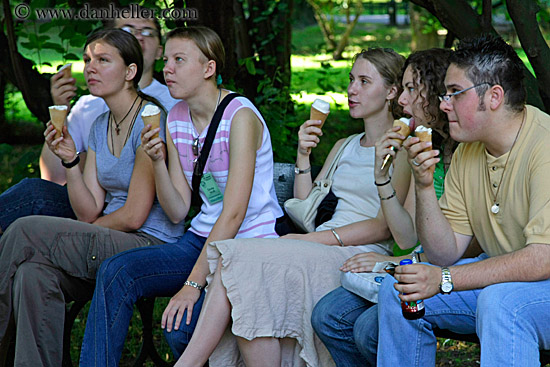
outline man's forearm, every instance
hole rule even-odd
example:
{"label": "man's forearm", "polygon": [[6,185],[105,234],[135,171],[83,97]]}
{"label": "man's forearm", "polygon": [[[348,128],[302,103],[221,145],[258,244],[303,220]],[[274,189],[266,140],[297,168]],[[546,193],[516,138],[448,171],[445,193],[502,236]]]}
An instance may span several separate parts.
{"label": "man's forearm", "polygon": [[438,203],[433,186],[425,189],[416,188],[416,222],[418,235],[426,255],[433,264],[442,265],[449,265],[455,262],[462,254],[458,254],[455,236],[453,231],[441,210]]}
{"label": "man's forearm", "polygon": [[522,249],[506,254],[469,264],[452,267],[450,268],[454,285],[456,290],[463,290],[484,288],[489,285],[507,282],[528,282],[544,280],[550,278],[550,245],[546,244],[532,244]]}

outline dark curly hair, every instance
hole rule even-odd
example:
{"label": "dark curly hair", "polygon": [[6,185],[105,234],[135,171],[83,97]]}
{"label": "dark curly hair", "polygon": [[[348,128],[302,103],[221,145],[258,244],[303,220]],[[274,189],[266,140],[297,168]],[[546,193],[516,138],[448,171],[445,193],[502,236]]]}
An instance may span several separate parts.
{"label": "dark curly hair", "polygon": [[385,83],[386,87],[394,85],[398,88],[397,97],[390,101],[390,106],[393,117],[397,119],[403,116],[403,109],[398,103],[398,97],[402,91],[400,74],[405,58],[392,49],[388,48],[373,47],[366,50],[363,50],[354,56],[353,62],[360,58],[365,59],[372,63],[380,74]]}
{"label": "dark curly hair", "polygon": [[[413,81],[414,87],[419,91],[417,100],[413,102],[421,105],[425,114],[431,118],[427,123],[433,130],[432,136],[434,149],[435,148],[443,151],[443,160],[447,168],[449,166],[452,153],[458,144],[450,137],[448,119],[447,114],[439,108],[440,102],[438,97],[446,92],[444,80],[452,53],[450,49],[433,48],[426,50],[418,51],[411,54],[406,60],[402,70],[402,75],[410,65],[413,76]],[[424,91],[424,98],[420,97]]]}
{"label": "dark curly hair", "polygon": [[[485,83],[492,85],[499,85],[503,88],[505,95],[505,103],[513,110],[518,112],[523,109],[526,99],[526,91],[523,83],[524,77],[524,72],[523,63],[513,48],[509,45],[500,37],[489,34],[484,34],[477,37],[462,40],[451,57],[450,62],[465,71],[466,75],[474,85]],[[486,84],[475,89],[480,97],[485,94],[489,86]],[[483,107],[482,102],[479,107]]]}

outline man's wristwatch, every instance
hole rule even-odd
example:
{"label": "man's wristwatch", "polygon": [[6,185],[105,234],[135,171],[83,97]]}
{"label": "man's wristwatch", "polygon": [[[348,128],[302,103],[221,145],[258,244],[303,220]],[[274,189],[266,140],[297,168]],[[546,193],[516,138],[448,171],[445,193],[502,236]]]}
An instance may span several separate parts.
{"label": "man's wristwatch", "polygon": [[442,294],[450,294],[454,288],[454,286],[451,277],[451,273],[449,269],[445,267],[441,269],[442,275],[442,279],[440,285],[440,290]]}
{"label": "man's wristwatch", "polygon": [[311,170],[311,166],[306,169],[302,170],[297,167],[299,166],[295,166],[294,170],[295,174],[305,174],[310,172]]}

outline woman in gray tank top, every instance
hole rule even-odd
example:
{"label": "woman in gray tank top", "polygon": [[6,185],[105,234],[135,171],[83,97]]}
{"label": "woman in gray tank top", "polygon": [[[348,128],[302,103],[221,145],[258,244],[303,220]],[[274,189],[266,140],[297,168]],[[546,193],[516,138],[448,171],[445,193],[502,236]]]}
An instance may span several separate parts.
{"label": "woman in gray tank top", "polygon": [[66,170],[70,201],[78,220],[40,216],[32,216],[19,219],[8,228],[0,241],[0,350],[5,350],[13,333],[17,341],[15,365],[60,366],[62,362],[65,303],[75,299],[90,299],[93,291],[97,269],[104,259],[124,250],[176,240],[183,232],[183,228],[169,222],[155,198],[155,188],[151,160],[141,148],[140,133],[143,127],[140,111],[151,98],[138,91],[138,84],[143,68],[143,58],[140,45],[134,36],[122,30],[114,29],[94,33],[88,38],[84,51],[84,74],[90,93],[104,99],[110,110],[97,118],[92,127],[85,169],[82,175],[78,167],[79,157],[66,125],[62,127],[63,136],[55,139],[55,128],[49,122],[45,133],[47,145],[60,159]]}

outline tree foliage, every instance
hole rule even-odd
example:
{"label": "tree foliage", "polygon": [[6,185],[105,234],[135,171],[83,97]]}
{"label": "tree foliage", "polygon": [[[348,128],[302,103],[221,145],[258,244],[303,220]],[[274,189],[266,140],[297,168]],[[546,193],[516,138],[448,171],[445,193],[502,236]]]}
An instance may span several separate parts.
{"label": "tree foliage", "polygon": [[[140,5],[154,9],[195,9],[199,15],[196,20],[165,19],[166,29],[188,25],[205,25],[215,30],[221,36],[226,52],[226,69],[223,76],[225,85],[242,92],[258,104],[273,134],[283,140],[289,135],[284,120],[293,109],[288,90],[290,83],[290,51],[291,31],[290,18],[292,10],[293,0],[230,0],[213,3],[206,0],[177,0],[169,1],[141,0]],[[80,60],[82,55],[71,53],[70,49],[83,47],[87,35],[102,24],[97,20],[52,19],[48,21],[37,21],[34,16],[36,10],[50,8],[79,10],[87,5],[92,9],[108,8],[113,5],[119,9],[137,1],[131,0],[108,1],[104,0],[36,0],[23,2],[28,8],[30,17],[24,21],[13,16],[18,14],[14,4],[7,0],[3,0],[2,22],[6,25],[0,36],[0,50],[8,57],[0,58],[0,88],[4,79],[20,90],[28,108],[40,120],[44,122],[49,120],[48,107],[52,102],[49,90],[49,75],[41,74],[35,66],[48,64],[41,60],[41,54],[45,51],[57,53],[61,61]],[[33,52],[32,60],[23,57],[18,46]],[[156,77],[162,80],[159,66]],[[52,40],[52,33],[55,29],[56,40]],[[25,42],[17,41],[25,38]]]}
{"label": "tree foliage", "polygon": [[[535,73],[535,77],[525,68],[528,103],[539,107],[550,112],[550,94],[547,89],[550,84],[550,65],[547,61],[550,57],[550,50],[542,34],[540,27],[548,18],[548,6],[550,5],[548,0],[506,0],[506,9],[513,23],[518,37],[522,47],[526,53]],[[437,18],[448,31],[459,39],[476,36],[482,33],[489,33],[498,34],[492,22],[492,14],[494,6],[498,6],[501,2],[493,4],[491,0],[470,1],[464,0],[409,0],[426,9]]]}
{"label": "tree foliage", "polygon": [[[322,32],[328,50],[332,52],[333,60],[342,60],[342,54],[349,41],[349,37],[359,20],[359,18],[363,11],[363,0],[341,0],[337,1],[329,0],[307,0],[308,4],[313,8],[315,18]],[[343,16],[345,21],[345,30],[337,40],[336,17],[338,15]]]}

